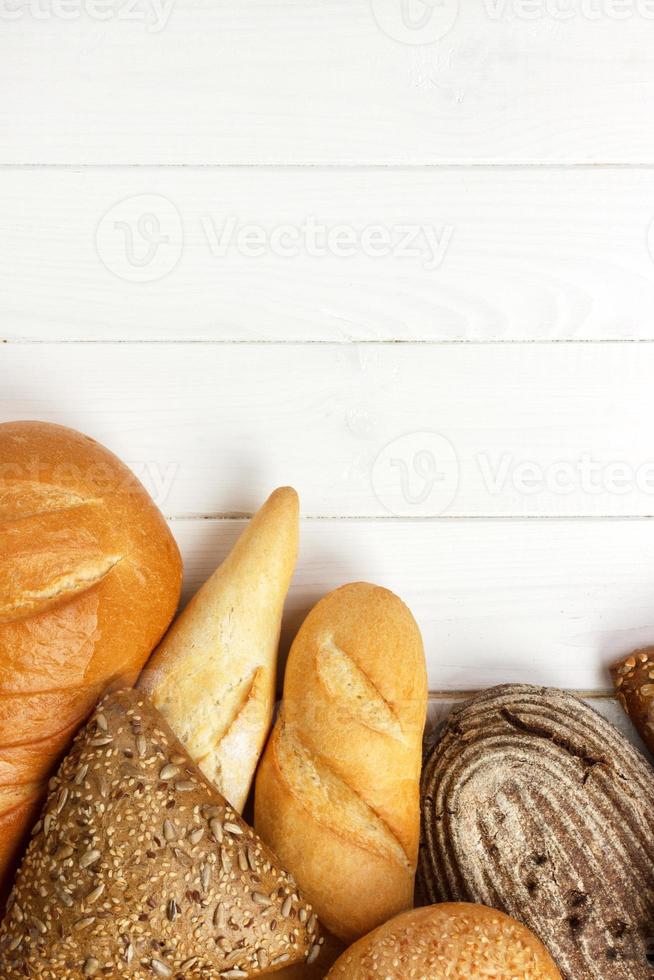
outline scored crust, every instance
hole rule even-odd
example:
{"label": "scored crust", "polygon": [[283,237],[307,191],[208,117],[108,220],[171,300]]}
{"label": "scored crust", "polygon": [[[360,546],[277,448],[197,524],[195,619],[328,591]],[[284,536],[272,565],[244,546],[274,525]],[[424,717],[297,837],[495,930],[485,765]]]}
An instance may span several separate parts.
{"label": "scored crust", "polygon": [[[170,622],[178,602],[181,584],[181,559],[172,534],[144,487],[116,456],[90,438],[62,426],[33,421],[0,424],[0,753],[0,908],[29,829],[33,810],[45,796],[48,776],[69,745],[74,734],[103,693],[131,685]],[[33,806],[8,809],[4,801],[28,787]],[[20,767],[13,764],[20,746]]]}
{"label": "scored crust", "polygon": [[654,774],[646,761],[617,730],[577,698],[561,690],[523,685],[510,685],[489,689],[451,714],[424,768],[422,782],[422,840],[418,877],[420,896],[425,902],[470,901],[495,906],[528,926],[544,942],[567,980],[650,980],[654,905]]}
{"label": "scored crust", "polygon": [[405,604],[390,591],[367,583],[349,583],[326,596],[310,611],[292,645],[285,673],[283,705],[257,771],[255,799],[255,828],[295,876],[327,929],[344,942],[351,942],[412,905],[419,834],[419,785],[422,740],[427,702],[427,684],[424,651],[418,626]]}

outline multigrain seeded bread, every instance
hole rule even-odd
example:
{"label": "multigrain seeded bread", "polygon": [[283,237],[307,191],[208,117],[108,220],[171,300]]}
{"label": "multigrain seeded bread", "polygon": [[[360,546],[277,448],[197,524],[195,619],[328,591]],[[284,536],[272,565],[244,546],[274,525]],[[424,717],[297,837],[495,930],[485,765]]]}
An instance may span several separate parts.
{"label": "multigrain seeded bread", "polygon": [[108,696],[80,735],[51,785],[47,805],[37,825],[10,898],[7,915],[0,929],[0,977],[4,980],[71,980],[95,976],[129,980],[169,978],[184,980],[235,980],[277,970],[289,963],[317,959],[320,949],[316,916],[299,895],[296,884],[262,842],[206,780],[143,693],[128,691]]}
{"label": "multigrain seeded bread", "polygon": [[407,912],[393,919],[359,941],[342,955],[329,972],[327,980],[465,980],[480,980],[485,977],[494,980],[560,980],[560,973],[544,946],[527,928],[499,911],[480,905],[461,903],[445,903]]}
{"label": "multigrain seeded bread", "polygon": [[648,749],[654,754],[654,647],[649,647],[635,652],[612,666],[610,670],[619,701],[629,716]]}
{"label": "multigrain seeded bread", "polygon": [[164,633],[178,604],[181,582],[181,561],[175,542],[163,518],[139,481],[115,456],[92,439],[61,426],[38,422],[16,422],[0,424],[0,893],[9,887],[15,864],[44,799],[48,778],[102,693],[133,684],[150,652]]}
{"label": "multigrain seeded bread", "polygon": [[653,975],[648,957],[654,952],[654,773],[646,761],[617,730],[576,697],[559,690],[510,684],[484,692],[452,713],[424,768],[422,783],[422,842],[418,875],[419,891],[423,902],[474,901],[497,907],[527,925],[543,941],[566,980],[645,980]]}
{"label": "multigrain seeded bread", "polygon": [[249,524],[225,560],[188,604],[147,664],[139,682],[204,773],[238,812],[242,812],[256,767],[271,725],[275,699],[277,655],[283,607],[295,564],[298,541],[298,496],[291,487],[277,488]]}
{"label": "multigrain seeded bread", "polygon": [[255,828],[294,875],[326,928],[344,942],[352,941],[412,905],[419,834],[419,785],[422,740],[427,704],[426,668],[419,629],[406,605],[393,593],[365,582],[343,586],[320,601],[305,620],[291,648],[285,676],[282,710],[263,756],[256,779]]}

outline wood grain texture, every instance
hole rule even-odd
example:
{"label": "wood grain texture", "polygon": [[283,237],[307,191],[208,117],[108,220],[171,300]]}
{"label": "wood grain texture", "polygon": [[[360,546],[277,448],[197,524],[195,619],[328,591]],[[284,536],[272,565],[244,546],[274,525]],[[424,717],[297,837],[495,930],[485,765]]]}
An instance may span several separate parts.
{"label": "wood grain texture", "polygon": [[[299,563],[286,606],[282,643],[284,652],[311,607],[327,592],[348,581],[367,580],[391,589],[406,602],[419,623],[426,646],[430,690],[471,690],[506,682],[527,682],[583,690],[609,690],[608,665],[623,654],[652,642],[654,635],[654,524],[649,521],[453,521],[449,522],[309,520],[301,524]],[[185,597],[189,597],[225,556],[244,525],[241,521],[177,521],[171,524],[186,563]]]}
{"label": "wood grain texture", "polygon": [[[102,22],[88,15],[89,3],[79,0],[70,19],[24,16],[3,22],[0,46],[0,130],[12,137],[1,142],[0,161],[7,163],[221,163],[316,163],[571,162],[654,162],[654,136],[651,125],[654,21],[642,14],[644,0],[620,4],[619,19],[610,15],[608,0],[596,5],[600,16],[584,17],[580,0],[573,4],[573,16],[565,21],[547,14],[520,16],[518,1],[462,3],[453,28],[431,44],[433,32],[405,31],[399,19],[400,6],[384,0],[330,3],[325,0],[253,0],[245,6],[237,0],[213,4],[198,0],[174,0],[164,5],[171,16],[141,18],[153,5],[115,3],[113,16]],[[381,31],[372,10],[390,12]],[[456,6],[448,0],[443,15]]]}
{"label": "wood grain texture", "polygon": [[[455,168],[369,170],[262,168],[255,173],[249,168],[51,170],[49,168],[4,170],[0,184],[0,332],[5,340],[343,341],[587,340],[654,339],[654,225],[648,249],[648,231],[654,218],[652,170]],[[261,247],[248,242],[256,228],[265,235]],[[151,224],[138,225],[149,214],[159,223],[158,236]],[[168,233],[171,241],[151,248],[151,242]],[[315,221],[315,242],[308,224]]]}
{"label": "wood grain texture", "polygon": [[[609,0],[596,0],[591,18],[572,0],[573,16],[563,20],[542,7],[530,18],[518,0],[461,1],[454,24],[440,37],[401,26],[393,0],[221,0],[175,0],[157,16],[153,0],[116,1],[107,20],[94,20],[87,0],[66,20],[41,0],[38,17],[28,7],[15,19],[0,18],[0,339],[13,342],[0,347],[0,419],[35,417],[64,422],[98,437],[132,464],[167,514],[185,518],[253,512],[274,485],[293,482],[302,494],[305,522],[306,545],[289,608],[287,635],[316,597],[348,578],[379,578],[416,607],[428,642],[432,686],[454,689],[505,680],[533,680],[579,687],[608,687],[604,667],[613,657],[652,640],[650,524],[597,520],[654,514],[649,427],[654,349],[648,344],[552,344],[548,342],[654,340],[653,127],[654,31],[647,0],[626,0],[618,14]],[[173,522],[186,551],[189,588],[209,573],[240,524],[186,519]],[[296,230],[313,217],[327,229],[345,225],[360,237],[353,255],[313,254],[301,235],[298,255],[283,255],[270,246],[270,236],[286,226]],[[427,268],[425,241],[413,256],[365,254],[360,234],[378,225],[397,240],[402,225],[427,224],[441,240],[444,252]],[[215,243],[228,220],[263,228],[268,244],[259,255]],[[151,341],[144,344],[70,344],[61,341]],[[524,521],[527,516],[576,518],[568,523]],[[584,459],[602,470],[584,483]],[[428,341],[429,346],[354,342]],[[461,518],[520,517],[497,523]]]}
{"label": "wood grain texture", "polygon": [[126,345],[54,344],[50,345],[7,345],[0,349],[0,413],[4,419],[39,418],[76,427],[99,439],[135,467],[166,514],[177,516],[252,513],[274,486],[290,484],[299,489],[304,515],[380,517],[533,516],[650,516],[654,511],[654,460],[647,421],[654,413],[654,345],[344,345]]}

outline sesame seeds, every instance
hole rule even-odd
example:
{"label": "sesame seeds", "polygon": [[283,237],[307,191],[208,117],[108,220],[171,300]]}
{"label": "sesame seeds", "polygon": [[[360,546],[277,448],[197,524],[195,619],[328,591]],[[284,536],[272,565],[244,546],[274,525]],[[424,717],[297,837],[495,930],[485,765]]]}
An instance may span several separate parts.
{"label": "sesame seeds", "polygon": [[475,980],[482,977],[512,978],[525,980],[562,980],[560,975],[548,953],[536,937],[522,925],[500,912],[481,905],[445,904],[412,910],[390,920],[344,953],[328,973],[330,980],[343,977],[378,977],[384,980],[424,980],[433,976]]}
{"label": "sesame seeds", "polygon": [[[319,938],[307,928],[312,910],[302,902],[289,875],[276,866],[270,852],[223,799],[209,789],[151,707],[133,692],[108,697],[101,708],[107,730],[94,717],[53,781],[45,815],[19,875],[10,913],[0,929],[0,976],[5,980],[76,980],[80,975],[141,980],[244,978],[278,963],[297,962],[309,955]],[[111,742],[93,744],[108,736]]]}

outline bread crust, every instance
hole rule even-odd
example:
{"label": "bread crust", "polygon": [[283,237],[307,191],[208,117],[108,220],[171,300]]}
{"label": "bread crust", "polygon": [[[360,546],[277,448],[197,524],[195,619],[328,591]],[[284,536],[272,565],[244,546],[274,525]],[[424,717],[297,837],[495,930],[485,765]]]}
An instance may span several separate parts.
{"label": "bread crust", "polygon": [[225,560],[194,596],[164,638],[146,666],[139,683],[165,717],[203,772],[240,813],[243,809],[250,790],[254,772],[270,728],[275,700],[277,658],[283,608],[295,565],[298,543],[299,502],[296,492],[288,486],[275,490],[246,528]]}
{"label": "bread crust", "polygon": [[[176,610],[181,584],[181,557],[165,521],[136,477],[110,452],[90,438],[64,427],[38,421],[0,424],[0,755],[11,763],[0,766],[0,819],[5,832],[0,834],[0,882],[6,885],[30,819],[43,797],[46,777],[103,691],[134,683],[147,657],[162,635]],[[22,806],[3,808],[2,792],[26,792]]]}
{"label": "bread crust", "polygon": [[353,583],[326,596],[309,614],[292,645],[286,671],[282,710],[265,751],[256,779],[255,822],[258,831],[296,876],[326,927],[343,941],[351,941],[411,905],[419,834],[419,779],[427,694],[424,653],[418,627],[406,606],[388,590],[364,583]]}
{"label": "bread crust", "polygon": [[410,911],[391,920],[360,940],[339,958],[328,974],[327,980],[417,980],[445,978],[460,980],[477,978],[482,975],[502,980],[562,980],[553,960],[543,945],[526,927],[495,909],[468,903],[444,903]]}
{"label": "bread crust", "polygon": [[610,671],[618,698],[650,752],[654,755],[654,647],[648,647],[636,651],[611,666]]}
{"label": "bread crust", "polygon": [[296,962],[318,959],[321,945],[316,916],[298,893],[295,882],[253,832],[203,776],[143,692],[127,690],[105,697],[50,784],[48,800],[18,875],[0,931],[0,976],[5,980],[73,980],[89,976],[131,980],[149,980],[153,977],[204,980],[257,976]]}
{"label": "bread crust", "polygon": [[422,775],[422,840],[418,878],[420,896],[426,903],[456,900],[491,904],[523,923],[542,939],[567,980],[646,980],[651,977],[651,925],[654,920],[654,772],[640,753],[610,724],[579,699],[561,690],[524,685],[506,685],[485,691],[455,710],[449,717],[427,761]]}

